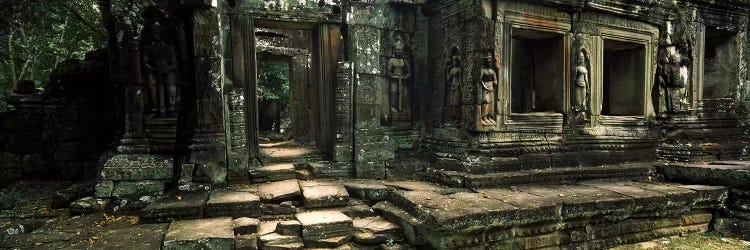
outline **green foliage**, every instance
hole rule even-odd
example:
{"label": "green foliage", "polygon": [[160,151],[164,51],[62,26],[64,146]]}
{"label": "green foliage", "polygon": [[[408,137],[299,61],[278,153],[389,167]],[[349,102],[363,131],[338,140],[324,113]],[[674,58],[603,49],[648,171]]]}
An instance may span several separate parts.
{"label": "green foliage", "polygon": [[273,100],[278,102],[281,109],[287,106],[289,102],[289,65],[287,62],[275,61],[259,61],[258,66],[258,95],[260,100]]}
{"label": "green foliage", "polygon": [[101,20],[101,16],[97,0],[1,0],[0,5],[0,96],[12,89],[15,82],[22,80],[33,80],[38,86],[43,87],[49,74],[59,62],[69,58],[82,58],[86,52],[102,46],[106,42],[106,37]]}

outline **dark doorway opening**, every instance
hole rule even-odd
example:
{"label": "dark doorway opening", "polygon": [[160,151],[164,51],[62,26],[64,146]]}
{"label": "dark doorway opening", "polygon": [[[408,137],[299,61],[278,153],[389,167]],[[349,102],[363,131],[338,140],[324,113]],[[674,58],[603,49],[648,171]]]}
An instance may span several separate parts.
{"label": "dark doorway opening", "polygon": [[736,73],[739,69],[739,54],[737,53],[736,32],[724,31],[709,27],[707,27],[705,35],[704,67],[703,84],[703,99],[732,98],[735,91],[736,79]]}
{"label": "dark doorway opening", "polygon": [[621,116],[637,116],[644,115],[645,89],[646,84],[645,75],[646,68],[645,61],[645,47],[643,44],[612,40],[604,40],[603,83],[602,115]]}
{"label": "dark doorway opening", "polygon": [[258,89],[259,125],[260,141],[284,141],[293,139],[290,111],[290,66],[288,61],[268,60],[258,60]]}
{"label": "dark doorway opening", "polygon": [[255,28],[256,43],[258,114],[258,141],[265,164],[280,161],[291,161],[308,160],[312,158],[322,159],[323,152],[317,148],[316,135],[320,134],[318,125],[320,120],[318,115],[322,111],[318,105],[321,99],[318,93],[319,82],[313,73],[316,69],[312,69],[311,61],[313,57],[313,43],[312,32],[307,29],[265,28]]}
{"label": "dark doorway opening", "polygon": [[565,63],[563,36],[561,34],[521,29],[513,29],[511,73],[511,113],[551,112],[563,113],[564,108],[565,89],[566,77],[565,72],[567,63]]}

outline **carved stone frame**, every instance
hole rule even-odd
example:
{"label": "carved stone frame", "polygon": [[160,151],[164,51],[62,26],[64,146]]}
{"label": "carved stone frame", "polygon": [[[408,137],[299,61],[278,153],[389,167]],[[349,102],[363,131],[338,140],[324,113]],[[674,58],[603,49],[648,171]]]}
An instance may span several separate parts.
{"label": "carved stone frame", "polygon": [[[598,27],[598,36],[592,36],[592,53],[591,57],[592,65],[592,77],[590,105],[592,114],[591,121],[591,126],[604,125],[613,125],[614,119],[620,122],[642,124],[644,119],[655,116],[655,112],[652,104],[651,93],[654,82],[654,77],[656,65],[655,56],[658,39],[658,33],[652,33],[647,31],[635,30],[630,30],[622,28],[604,27]],[[642,115],[632,116],[610,116],[602,115],[603,95],[604,44],[604,40],[612,40],[640,44],[644,49],[644,63],[643,109]],[[620,124],[623,125],[634,125],[632,124]]]}
{"label": "carved stone frame", "polygon": [[[498,86],[499,86],[497,102],[496,100],[498,126],[494,130],[505,128],[516,127],[540,128],[554,126],[562,123],[562,115],[557,115],[551,116],[547,113],[511,114],[511,91],[512,39],[514,29],[523,29],[560,34],[562,38],[563,71],[564,76],[562,86],[559,90],[561,95],[564,95],[563,100],[563,114],[567,114],[570,109],[570,59],[571,37],[571,25],[569,20],[562,20],[552,17],[537,15],[532,16],[516,13],[510,13],[506,12],[502,21],[499,25],[501,29],[498,36],[502,45],[500,56],[501,65],[500,69]],[[529,119],[531,115],[540,119]],[[533,121],[529,124],[527,121]],[[538,124],[541,122],[545,124]]]}

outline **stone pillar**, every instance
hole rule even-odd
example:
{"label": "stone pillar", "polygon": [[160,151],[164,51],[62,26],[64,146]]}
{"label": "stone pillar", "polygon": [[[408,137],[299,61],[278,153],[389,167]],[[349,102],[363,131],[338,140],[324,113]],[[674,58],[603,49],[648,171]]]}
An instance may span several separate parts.
{"label": "stone pillar", "polygon": [[197,178],[209,182],[213,185],[225,185],[227,176],[226,159],[226,150],[223,123],[223,115],[221,81],[221,46],[219,16],[216,8],[196,9],[193,18],[194,65],[195,95],[194,109],[195,113],[194,135],[188,148],[187,163],[195,165]]}
{"label": "stone pillar", "polygon": [[112,75],[115,81],[123,85],[124,96],[123,107],[125,116],[124,133],[115,153],[104,156],[102,169],[96,189],[97,197],[136,198],[144,196],[156,195],[164,190],[165,184],[172,179],[173,169],[173,160],[171,156],[151,154],[144,128],[144,108],[145,89],[142,71],[141,40],[143,36],[144,19],[143,15],[145,8],[149,5],[144,1],[132,0],[130,1],[102,1],[103,12],[111,14],[115,24],[109,28],[115,29],[109,34],[117,34],[116,43],[117,47],[112,49],[113,70]]}
{"label": "stone pillar", "polygon": [[349,25],[348,29],[349,53],[354,69],[354,89],[355,111],[356,115],[354,133],[355,143],[354,147],[355,153],[355,174],[357,178],[365,178],[378,179],[385,178],[386,161],[394,158],[394,149],[387,134],[388,128],[383,125],[383,121],[388,114],[384,111],[387,103],[387,88],[388,81],[385,70],[380,66],[385,64],[385,42],[391,41],[387,36],[385,29],[387,21],[383,16],[375,13],[391,12],[390,6],[386,3],[380,3],[376,4],[359,2],[350,2],[347,20]]}
{"label": "stone pillar", "polygon": [[334,154],[334,160],[337,162],[344,162],[349,163],[352,161],[353,137],[352,129],[353,115],[352,111],[353,77],[353,70],[351,62],[338,62],[337,69],[336,102],[336,108],[335,112],[336,120],[336,140]]}

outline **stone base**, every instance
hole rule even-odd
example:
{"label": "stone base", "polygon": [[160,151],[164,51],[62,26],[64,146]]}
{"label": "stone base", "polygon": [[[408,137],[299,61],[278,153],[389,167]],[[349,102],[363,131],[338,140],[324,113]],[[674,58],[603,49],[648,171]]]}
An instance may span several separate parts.
{"label": "stone base", "polygon": [[106,161],[100,175],[101,181],[96,186],[96,196],[104,198],[107,197],[130,197],[153,196],[157,195],[164,190],[165,184],[171,180],[173,176],[173,159],[168,156],[145,154],[119,154],[113,156]]}
{"label": "stone base", "polygon": [[715,230],[725,236],[739,238],[745,240],[750,240],[750,225],[750,221],[733,218],[717,218],[713,226]]}
{"label": "stone base", "polygon": [[683,143],[664,143],[659,145],[656,150],[659,160],[678,162],[704,162],[720,160],[737,159],[742,156],[743,146],[740,142],[715,143],[697,142],[693,143],[689,142]]}
{"label": "stone base", "polygon": [[518,186],[513,189],[477,189],[478,193],[463,192],[403,191],[394,191],[389,202],[378,203],[374,208],[386,219],[401,227],[409,243],[416,245],[429,245],[435,249],[474,248],[507,249],[537,249],[546,248],[603,249],[623,244],[634,243],[665,237],[676,236],[707,231],[713,216],[709,211],[721,207],[727,195],[727,188],[695,185],[679,186],[667,183],[614,182],[610,180],[581,182],[577,185],[534,185]]}

